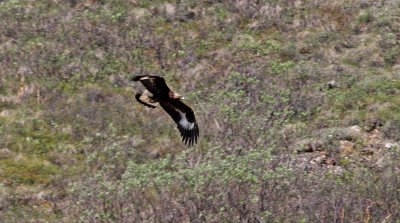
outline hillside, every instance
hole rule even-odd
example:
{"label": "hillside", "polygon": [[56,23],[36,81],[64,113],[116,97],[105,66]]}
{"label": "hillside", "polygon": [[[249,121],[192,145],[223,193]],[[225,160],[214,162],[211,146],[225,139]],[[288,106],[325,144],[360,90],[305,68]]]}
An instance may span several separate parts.
{"label": "hillside", "polygon": [[[2,0],[0,6],[0,222],[395,222],[400,222],[400,6],[396,0],[336,0],[332,1],[304,0],[261,1],[257,0],[214,1],[74,0],[63,1],[26,0]],[[128,80],[138,74],[156,74],[164,77],[175,91],[185,96],[185,102],[193,108],[200,128],[200,142],[194,147],[184,147],[174,123],[162,109],[149,109],[136,102],[133,95],[142,87]]]}

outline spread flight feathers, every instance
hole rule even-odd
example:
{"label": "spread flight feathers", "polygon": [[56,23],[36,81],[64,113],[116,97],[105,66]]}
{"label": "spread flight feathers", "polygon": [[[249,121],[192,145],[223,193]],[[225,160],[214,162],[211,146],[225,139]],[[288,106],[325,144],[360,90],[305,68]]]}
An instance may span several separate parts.
{"label": "spread flight feathers", "polygon": [[136,94],[135,97],[137,101],[146,106],[151,108],[155,108],[159,104],[167,112],[177,125],[178,130],[180,131],[183,144],[191,146],[196,144],[199,136],[199,130],[198,125],[196,121],[194,113],[192,109],[180,100],[184,98],[182,96],[170,90],[165,81],[163,77],[148,75],[140,75],[132,78],[133,81],[140,81],[144,85],[147,90],[141,93]]}

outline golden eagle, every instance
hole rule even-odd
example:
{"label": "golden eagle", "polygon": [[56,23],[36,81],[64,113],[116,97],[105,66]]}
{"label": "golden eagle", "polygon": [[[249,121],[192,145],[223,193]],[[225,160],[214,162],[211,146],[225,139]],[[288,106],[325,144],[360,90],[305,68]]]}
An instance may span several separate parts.
{"label": "golden eagle", "polygon": [[141,94],[137,93],[135,97],[138,102],[146,106],[151,108],[155,108],[159,104],[171,117],[175,122],[181,134],[182,142],[190,146],[196,143],[199,136],[199,131],[198,127],[193,110],[188,106],[180,100],[184,98],[182,96],[170,90],[166,83],[164,78],[158,76],[146,75],[140,75],[132,78],[133,81],[140,81],[144,85],[147,90],[144,90]]}

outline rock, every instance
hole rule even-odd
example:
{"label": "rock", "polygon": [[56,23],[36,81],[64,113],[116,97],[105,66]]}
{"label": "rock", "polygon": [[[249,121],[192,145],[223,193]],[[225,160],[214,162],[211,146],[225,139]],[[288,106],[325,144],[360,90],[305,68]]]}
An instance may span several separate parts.
{"label": "rock", "polygon": [[375,162],[375,166],[379,167],[380,168],[384,167],[386,161],[386,157],[383,156],[381,157]]}
{"label": "rock", "polygon": [[36,193],[36,197],[35,195],[36,199],[43,200],[48,200],[50,198],[50,194],[48,192],[42,191],[40,192],[37,194]]}
{"label": "rock", "polygon": [[327,83],[328,89],[333,89],[338,87],[338,86],[335,80],[332,80]]}
{"label": "rock", "polygon": [[327,159],[325,155],[321,155],[323,156],[319,156],[314,159],[314,163],[315,162],[319,164],[325,164]]}
{"label": "rock", "polygon": [[133,13],[136,20],[139,20],[147,16],[151,15],[150,11],[144,8],[135,8],[132,13]]}
{"label": "rock", "polygon": [[369,65],[375,67],[381,67],[385,65],[385,62],[383,57],[376,53],[376,54],[371,55],[369,59],[370,60]]}
{"label": "rock", "polygon": [[351,125],[350,129],[355,132],[361,132],[361,127],[356,125],[352,126]]}
{"label": "rock", "polygon": [[64,127],[60,130],[64,133],[69,134],[73,134],[73,129],[71,125],[68,125]]}
{"label": "rock", "polygon": [[295,149],[297,153],[304,153],[308,152],[321,151],[322,149],[322,143],[318,141],[316,141],[312,139],[306,139],[301,141],[295,144],[296,148]]}
{"label": "rock", "polygon": [[346,128],[329,128],[322,131],[322,133],[321,138],[330,139],[343,140],[354,141],[359,138],[361,137],[361,132],[353,130],[357,127],[348,127]]}
{"label": "rock", "polygon": [[371,4],[369,0],[360,0],[359,5],[360,3],[360,8],[363,9],[369,7],[370,7]]}
{"label": "rock", "polygon": [[374,153],[374,149],[369,147],[365,148],[364,147],[361,151],[360,150],[361,154],[368,156],[372,156]]}
{"label": "rock", "polygon": [[329,158],[325,160],[324,164],[332,166],[335,166],[337,163],[335,158]]}
{"label": "rock", "polygon": [[335,165],[337,166],[329,166],[332,168],[330,168],[333,173],[338,175],[342,175],[345,171],[346,170],[342,167]]}
{"label": "rock", "polygon": [[103,60],[105,58],[106,52],[104,50],[100,49],[96,49],[94,52],[95,57],[99,59],[99,60]]}
{"label": "rock", "polygon": [[347,140],[340,140],[339,142],[340,144],[339,149],[340,153],[345,154],[352,154],[354,151],[355,147],[355,143],[352,142]]}
{"label": "rock", "polygon": [[7,159],[11,157],[12,156],[12,152],[8,149],[6,148],[2,148],[4,149],[0,149],[0,159]]}
{"label": "rock", "polygon": [[400,73],[400,64],[395,64],[395,66],[394,64],[392,68],[395,73]]}
{"label": "rock", "polygon": [[397,147],[399,147],[399,145],[395,143],[385,143],[384,147],[387,149],[391,149]]}
{"label": "rock", "polygon": [[164,6],[165,12],[168,17],[174,17],[176,14],[176,9],[174,5],[170,3],[168,3],[164,4]]}
{"label": "rock", "polygon": [[1,111],[0,113],[0,117],[8,117],[12,115],[14,113],[11,111],[6,109],[6,110]]}
{"label": "rock", "polygon": [[17,75],[22,76],[29,75],[33,74],[32,70],[27,66],[19,66],[18,70],[17,71]]}
{"label": "rock", "polygon": [[0,103],[15,104],[19,104],[21,102],[20,98],[15,95],[7,96],[0,95]]}
{"label": "rock", "polygon": [[6,209],[9,204],[8,199],[9,195],[6,190],[5,190],[4,187],[0,188],[0,211],[4,210],[5,209]]}
{"label": "rock", "polygon": [[[382,121],[381,121],[378,119],[375,119],[371,120],[367,120],[365,124],[364,129],[368,132],[370,132],[382,126]],[[378,108],[380,109],[383,107]],[[373,109],[375,109],[374,107]]]}
{"label": "rock", "polygon": [[186,21],[194,19],[196,17],[196,13],[192,11],[190,11],[186,13],[180,17],[180,21]]}
{"label": "rock", "polygon": [[313,151],[312,148],[311,144],[307,143],[302,144],[298,145],[297,149],[296,147],[295,149],[297,153],[313,152],[311,151]]}
{"label": "rock", "polygon": [[161,155],[160,151],[156,150],[153,150],[149,151],[147,155],[149,157],[147,158],[155,159],[159,158]]}
{"label": "rock", "polygon": [[18,92],[17,94],[18,98],[21,98],[34,94],[37,89],[37,87],[36,86],[31,84],[32,85],[24,85],[20,87]]}

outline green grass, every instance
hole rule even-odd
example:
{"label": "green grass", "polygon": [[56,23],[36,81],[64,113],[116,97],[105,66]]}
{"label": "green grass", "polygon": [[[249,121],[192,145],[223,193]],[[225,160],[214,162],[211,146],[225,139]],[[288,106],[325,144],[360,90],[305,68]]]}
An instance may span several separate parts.
{"label": "green grass", "polygon": [[[283,222],[302,221],[380,222],[390,221],[399,216],[399,202],[396,189],[398,156],[397,149],[385,149],[381,145],[398,142],[400,133],[400,82],[396,73],[399,56],[396,33],[400,33],[399,8],[387,5],[380,7],[355,1],[335,1],[331,2],[305,1],[293,4],[289,1],[254,2],[166,1],[80,1],[62,2],[12,0],[0,2],[0,113],[0,148],[11,153],[0,161],[0,219],[10,222],[18,222],[22,219],[44,222],[165,222],[197,221],[202,222]],[[183,147],[175,124],[161,108],[147,109],[135,102],[134,95],[142,86],[129,82],[129,77],[144,73],[163,75],[172,89],[184,95],[196,114],[201,136],[198,146],[190,148]],[[293,153],[309,139],[321,142],[317,151],[306,153]],[[353,143],[352,152],[342,153],[340,146],[343,141]],[[42,191],[50,194],[38,205],[35,196]],[[165,12],[166,2],[176,10],[173,16]],[[361,129],[357,136],[348,129],[355,124]],[[363,149],[372,149],[373,155],[363,155]],[[325,164],[335,158],[336,165]],[[318,163],[320,157],[327,160]],[[195,16],[187,18],[189,12]]]}
{"label": "green grass", "polygon": [[56,176],[61,173],[60,168],[50,163],[44,159],[40,159],[33,157],[21,157],[20,158],[18,154],[14,159],[8,159],[0,160],[0,168],[2,169],[2,173],[0,176],[0,180],[4,181],[6,180],[13,183],[17,185],[21,184],[28,185],[46,185],[50,184],[55,177]]}

